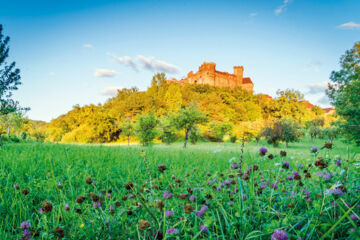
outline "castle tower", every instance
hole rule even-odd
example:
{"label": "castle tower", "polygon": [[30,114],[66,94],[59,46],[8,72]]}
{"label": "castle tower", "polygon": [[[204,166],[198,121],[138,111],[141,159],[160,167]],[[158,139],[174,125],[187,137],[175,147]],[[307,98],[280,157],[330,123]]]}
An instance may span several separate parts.
{"label": "castle tower", "polygon": [[243,75],[244,67],[242,66],[235,66],[233,67],[234,71],[234,75],[236,76],[236,86],[240,86],[242,84],[243,80]]}

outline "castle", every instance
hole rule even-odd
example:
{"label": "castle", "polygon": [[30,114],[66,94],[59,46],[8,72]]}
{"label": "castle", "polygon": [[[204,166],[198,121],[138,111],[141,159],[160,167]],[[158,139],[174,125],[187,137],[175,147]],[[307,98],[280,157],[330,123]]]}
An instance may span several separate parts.
{"label": "castle", "polygon": [[179,80],[174,79],[168,80],[169,83],[192,84],[207,84],[212,86],[233,88],[240,87],[244,89],[249,91],[253,91],[254,85],[249,77],[243,77],[244,66],[233,66],[234,72],[233,74],[225,72],[221,72],[216,70],[216,64],[212,62],[204,62],[199,68],[198,72],[194,73],[191,70],[188,74],[186,78]]}

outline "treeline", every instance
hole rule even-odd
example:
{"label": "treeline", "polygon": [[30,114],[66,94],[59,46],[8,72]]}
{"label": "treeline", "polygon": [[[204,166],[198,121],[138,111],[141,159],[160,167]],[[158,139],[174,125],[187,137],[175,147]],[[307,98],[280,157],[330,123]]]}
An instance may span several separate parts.
{"label": "treeline", "polygon": [[[207,120],[192,129],[192,139],[198,134],[200,138],[212,141],[222,141],[225,135],[237,138],[244,136],[248,138],[253,138],[259,135],[261,129],[269,123],[279,119],[290,119],[303,126],[308,121],[324,117],[324,112],[320,107],[312,105],[304,99],[300,92],[292,90],[279,91],[275,99],[263,94],[254,94],[240,88],[232,89],[214,87],[207,85],[182,85],[174,83],[167,83],[165,74],[159,73],[153,77],[151,86],[145,91],[140,91],[135,88],[119,90],[117,96],[110,99],[103,105],[88,105],[81,107],[77,105],[69,112],[36,129],[32,129],[33,133],[42,136],[45,140],[55,142],[102,143],[132,141],[139,141],[139,132],[129,134],[126,125],[136,125],[142,115],[151,114],[158,120],[156,138],[165,142],[170,138],[176,139],[185,137],[186,132],[180,130],[172,120],[184,109],[192,104],[196,105],[199,112],[203,113]],[[168,131],[175,132],[174,136],[166,135]],[[326,124],[330,121],[327,117]],[[225,134],[218,134],[225,131]]]}

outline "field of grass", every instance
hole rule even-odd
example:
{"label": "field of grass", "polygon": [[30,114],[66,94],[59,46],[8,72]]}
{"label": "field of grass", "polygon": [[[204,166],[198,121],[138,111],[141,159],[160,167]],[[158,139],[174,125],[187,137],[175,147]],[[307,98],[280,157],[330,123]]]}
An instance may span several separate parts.
{"label": "field of grass", "polygon": [[[241,164],[241,143],[200,143],[184,149],[180,143],[169,146],[158,143],[152,147],[131,146],[75,145],[30,143],[6,144],[0,149],[0,239],[207,239],[359,239],[360,195],[360,174],[358,149],[336,139],[332,149],[322,148],[325,142],[319,139],[313,144],[306,139],[299,143],[294,143],[287,149],[282,146],[274,148],[264,143],[246,143]],[[263,145],[269,150],[264,157],[259,155],[259,149]],[[319,152],[311,153],[312,146],[318,146]],[[286,150],[287,156],[280,156],[280,150]],[[271,153],[275,158],[269,159]]]}

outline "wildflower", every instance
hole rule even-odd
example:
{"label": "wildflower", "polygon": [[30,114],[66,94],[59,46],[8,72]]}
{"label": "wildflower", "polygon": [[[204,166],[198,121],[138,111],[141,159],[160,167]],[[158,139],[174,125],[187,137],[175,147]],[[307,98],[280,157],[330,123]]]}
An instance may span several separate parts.
{"label": "wildflower", "polygon": [[158,166],[158,171],[162,173],[167,169],[166,165],[162,164]]}
{"label": "wildflower", "polygon": [[150,228],[150,222],[145,220],[140,220],[139,223],[139,230],[144,230],[148,228]]}
{"label": "wildflower", "polygon": [[318,152],[318,148],[315,146],[314,145],[311,149],[311,152],[315,153]]}
{"label": "wildflower", "polygon": [[191,201],[195,201],[196,200],[196,196],[192,195],[189,197],[190,202]]}
{"label": "wildflower", "polygon": [[265,189],[268,185],[268,183],[266,182],[262,182],[260,185],[261,190],[262,189]]}
{"label": "wildflower", "polygon": [[236,164],[238,163],[233,163],[231,166],[232,169],[238,169],[240,167]]}
{"label": "wildflower", "polygon": [[76,198],[76,202],[78,203],[82,203],[85,199],[85,197],[81,195],[80,195]]}
{"label": "wildflower", "polygon": [[171,193],[169,193],[166,189],[163,194],[163,199],[168,199],[172,197],[174,195]]}
{"label": "wildflower", "polygon": [[131,190],[134,186],[135,185],[131,182],[128,182],[125,186],[125,187],[127,190]]}
{"label": "wildflower", "polygon": [[325,142],[324,144],[324,148],[331,149],[332,149],[333,145],[333,144],[329,142]]}
{"label": "wildflower", "polygon": [[229,187],[230,187],[231,183],[230,180],[224,180],[224,184]]}
{"label": "wildflower", "polygon": [[319,167],[321,169],[327,168],[328,167],[328,163],[326,162],[324,158],[320,157],[315,161],[315,166]]}
{"label": "wildflower", "polygon": [[23,195],[25,196],[29,194],[29,189],[28,188],[24,188],[22,191]]}
{"label": "wildflower", "polygon": [[156,200],[156,207],[160,209],[163,209],[165,205],[165,203],[164,202],[160,200]]}
{"label": "wildflower", "polygon": [[293,180],[293,176],[291,175],[287,177],[287,180]]}
{"label": "wildflower", "polygon": [[233,201],[230,201],[226,204],[230,206],[234,205],[234,202]]}
{"label": "wildflower", "polygon": [[69,211],[70,209],[69,204],[67,202],[65,205],[65,211]]}
{"label": "wildflower", "polygon": [[63,228],[62,228],[58,226],[58,227],[55,228],[54,233],[55,237],[60,238],[64,238],[65,234]]}
{"label": "wildflower", "polygon": [[205,225],[201,225],[200,227],[200,231],[203,232],[204,232],[208,231],[208,227]]}
{"label": "wildflower", "polygon": [[278,186],[275,182],[274,184],[273,182],[272,187],[274,190],[278,189]]}
{"label": "wildflower", "polygon": [[338,158],[335,162],[336,165],[340,167],[341,165],[341,160],[339,159]]}
{"label": "wildflower", "polygon": [[187,198],[188,196],[188,194],[181,194],[180,193],[179,198],[183,200]]}
{"label": "wildflower", "polygon": [[95,202],[94,201],[93,206],[94,209],[99,208],[101,207],[101,203],[99,202]]}
{"label": "wildflower", "polygon": [[267,148],[263,147],[262,146],[259,150],[259,152],[261,156],[266,156],[264,155],[268,152]]}
{"label": "wildflower", "polygon": [[24,239],[28,239],[28,238],[31,234],[30,230],[26,229],[23,231],[23,235]]}
{"label": "wildflower", "polygon": [[193,206],[189,204],[186,204],[184,207],[184,209],[185,213],[189,214],[190,213],[193,211]]}
{"label": "wildflower", "polygon": [[86,184],[90,185],[92,182],[92,178],[91,177],[87,177],[85,181]]}
{"label": "wildflower", "polygon": [[109,209],[110,213],[114,213],[115,211],[115,210],[114,206],[110,205]]}
{"label": "wildflower", "polygon": [[13,187],[17,190],[20,188],[18,184],[14,184]]}
{"label": "wildflower", "polygon": [[323,180],[330,180],[332,178],[332,174],[330,173],[324,173],[322,176]]}
{"label": "wildflower", "polygon": [[78,208],[76,208],[75,211],[77,214],[82,214],[82,210]]}
{"label": "wildflower", "polygon": [[46,200],[46,201],[43,202],[42,205],[41,209],[46,213],[51,212],[53,208],[53,207],[51,202]]}
{"label": "wildflower", "polygon": [[255,164],[252,166],[252,168],[255,172],[256,171],[259,169],[259,166]]}
{"label": "wildflower", "polygon": [[357,215],[353,214],[350,215],[351,220],[356,221],[359,219]]}
{"label": "wildflower", "polygon": [[173,211],[166,211],[165,214],[167,217],[172,217],[174,213]]}
{"label": "wildflower", "polygon": [[97,202],[101,199],[100,198],[99,196],[95,194],[91,194],[91,199],[95,202]]}
{"label": "wildflower", "polygon": [[334,188],[334,186],[333,186],[328,190],[328,194],[335,195],[344,195],[343,191],[339,188]]}
{"label": "wildflower", "polygon": [[269,154],[268,157],[269,159],[273,159],[274,157],[274,155],[273,154]]}
{"label": "wildflower", "polygon": [[301,179],[301,177],[298,172],[293,172],[294,179],[299,180]]}
{"label": "wildflower", "polygon": [[174,234],[178,234],[179,232],[179,230],[175,228],[171,228],[167,230],[166,233],[166,234],[170,235]]}
{"label": "wildflower", "polygon": [[288,240],[289,238],[287,233],[286,232],[286,231],[279,229],[275,229],[274,233],[271,236],[271,240]]}
{"label": "wildflower", "polygon": [[84,223],[83,222],[80,226],[80,228],[83,228],[84,227]]}
{"label": "wildflower", "polygon": [[287,161],[283,161],[283,163],[282,168],[287,169],[289,169],[289,162]]}
{"label": "wildflower", "polygon": [[286,157],[287,153],[286,151],[281,150],[280,152],[280,156],[285,157]]}
{"label": "wildflower", "polygon": [[121,202],[117,200],[115,203],[115,205],[116,207],[120,207],[121,206]]}
{"label": "wildflower", "polygon": [[20,229],[29,229],[31,227],[29,222],[25,221],[23,221],[20,225]]}

